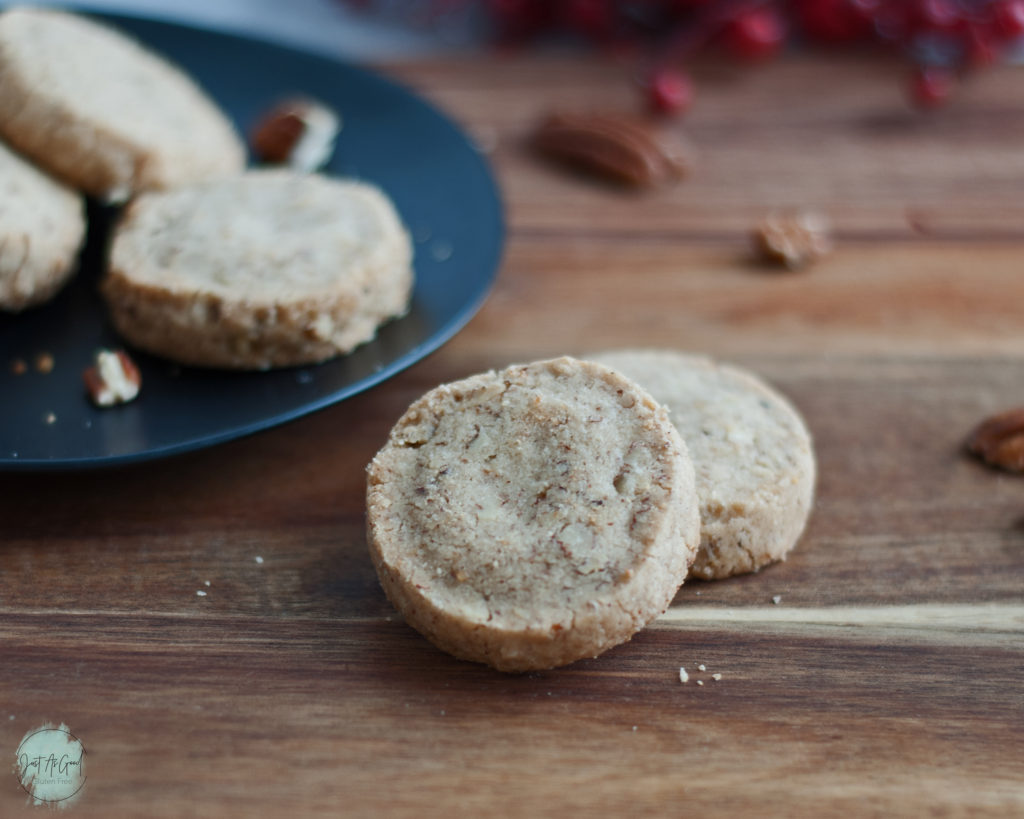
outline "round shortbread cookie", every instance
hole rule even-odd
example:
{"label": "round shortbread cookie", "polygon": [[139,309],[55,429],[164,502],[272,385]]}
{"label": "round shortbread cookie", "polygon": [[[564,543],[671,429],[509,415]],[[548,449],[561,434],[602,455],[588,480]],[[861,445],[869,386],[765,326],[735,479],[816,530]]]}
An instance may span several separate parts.
{"label": "round shortbread cookie", "polygon": [[128,341],[142,349],[189,365],[250,369],[303,364],[325,360],[373,338],[380,323],[407,311],[412,287],[412,244],[390,200],[372,185],[280,170],[258,171],[202,185],[140,195],[128,205],[113,237],[108,272],[102,286],[115,327]]}
{"label": "round shortbread cookie", "polygon": [[16,311],[48,300],[62,287],[74,271],[77,254],[85,235],[84,203],[81,196],[60,185],[0,143],[0,309]]}
{"label": "round shortbread cookie", "polygon": [[27,7],[11,9],[0,15],[0,133],[15,148],[69,185],[109,201],[122,201],[138,190],[163,189],[190,182],[238,173],[245,165],[245,147],[228,119],[185,73],[115,30],[73,14]]}
{"label": "round shortbread cookie", "polygon": [[796,544],[806,525],[812,507],[816,468],[811,437],[801,417],[787,400],[749,372],[704,358],[670,351],[624,350],[592,356],[596,360],[635,380],[668,409],[671,418],[687,445],[695,468],[702,523],[701,547],[689,573],[693,578],[716,579],[754,571],[785,556]]}
{"label": "round shortbread cookie", "polygon": [[663,409],[634,383],[599,364],[562,358],[481,374],[431,390],[408,409],[368,468],[368,538],[372,558],[384,590],[409,623],[440,648],[460,658],[486,663],[502,671],[540,670],[594,656],[626,640],[665,610],[684,578],[699,541],[699,520],[692,468],[685,447]]}

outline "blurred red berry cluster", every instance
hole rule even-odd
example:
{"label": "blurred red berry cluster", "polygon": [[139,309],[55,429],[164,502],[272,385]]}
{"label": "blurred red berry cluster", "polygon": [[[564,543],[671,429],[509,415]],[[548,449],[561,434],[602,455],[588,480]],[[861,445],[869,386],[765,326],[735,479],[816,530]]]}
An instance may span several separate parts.
{"label": "blurred red berry cluster", "polygon": [[[636,51],[646,67],[643,89],[650,109],[667,115],[685,112],[694,98],[694,86],[685,67],[698,53],[719,49],[742,61],[757,62],[771,59],[790,44],[806,47],[831,48],[876,45],[904,54],[910,67],[909,98],[922,107],[938,106],[948,98],[964,74],[1002,59],[1024,37],[1024,0],[424,0],[416,4],[421,20],[426,6],[443,15],[468,6],[483,14],[492,39],[505,46],[523,46],[551,36],[570,36],[595,46],[620,51]],[[373,8],[368,0],[349,0]]]}

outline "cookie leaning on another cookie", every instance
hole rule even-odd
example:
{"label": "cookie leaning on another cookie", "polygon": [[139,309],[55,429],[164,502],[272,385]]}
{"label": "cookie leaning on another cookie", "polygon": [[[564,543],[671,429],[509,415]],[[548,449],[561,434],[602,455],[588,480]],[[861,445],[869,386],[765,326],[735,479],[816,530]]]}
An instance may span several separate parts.
{"label": "cookie leaning on another cookie", "polygon": [[444,651],[506,671],[550,668],[595,655],[627,639],[666,609],[684,578],[700,537],[692,468],[684,446],[664,410],[634,383],[600,365],[564,358],[486,373],[434,389],[412,405],[394,427],[387,443],[368,467],[368,536],[371,554],[383,588],[407,621]]}
{"label": "cookie leaning on another cookie", "polygon": [[245,146],[226,117],[184,72],[115,30],[82,17],[61,12],[26,7],[13,8],[0,14],[0,133],[12,146],[69,185],[108,201],[122,201],[138,190],[162,189],[190,182],[239,173],[245,165]]}
{"label": "cookie leaning on another cookie", "polygon": [[59,184],[0,143],[0,309],[15,311],[46,301],[62,287],[73,272],[77,254],[85,234],[84,204],[81,196]]}
{"label": "cookie leaning on another cookie", "polygon": [[187,365],[251,369],[318,362],[343,353],[372,338],[381,322],[407,311],[412,285],[412,244],[390,200],[373,185],[277,170],[249,172],[235,178],[139,196],[128,205],[114,232],[107,274],[101,288],[116,329],[135,346]]}
{"label": "cookie leaning on another cookie", "polygon": [[794,547],[805,527],[812,506],[816,468],[811,437],[799,414],[786,399],[749,372],[701,357],[660,350],[627,350],[603,353],[592,357],[638,382],[668,409],[671,419],[686,442],[694,464],[702,519],[701,547],[689,574],[706,580],[756,571],[770,562],[781,560]]}

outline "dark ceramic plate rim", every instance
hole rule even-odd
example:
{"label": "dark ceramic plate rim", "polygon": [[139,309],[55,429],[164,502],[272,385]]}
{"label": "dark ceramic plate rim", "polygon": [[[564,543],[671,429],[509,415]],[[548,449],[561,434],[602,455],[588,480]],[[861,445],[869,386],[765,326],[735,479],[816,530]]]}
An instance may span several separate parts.
{"label": "dark ceramic plate rim", "polygon": [[[364,81],[380,85],[403,97],[406,105],[417,107],[449,131],[452,141],[466,148],[467,157],[474,157],[479,166],[477,170],[488,183],[489,201],[485,203],[492,212],[493,247],[461,306],[416,345],[373,372],[322,396],[249,422],[197,437],[125,453],[85,457],[23,458],[0,455],[0,471],[62,471],[111,467],[156,460],[212,447],[282,425],[343,401],[378,385],[437,350],[457,334],[482,307],[497,277],[504,248],[505,230],[504,206],[493,173],[485,159],[476,152],[469,138],[448,116],[401,83],[345,60],[268,41],[255,37],[164,20],[159,18],[90,11],[85,15],[130,30],[134,26],[154,26],[182,37],[209,35],[268,52],[273,51],[282,59],[315,60],[358,76]],[[260,378],[262,373],[251,373],[247,377]],[[376,344],[376,339],[364,346]]]}

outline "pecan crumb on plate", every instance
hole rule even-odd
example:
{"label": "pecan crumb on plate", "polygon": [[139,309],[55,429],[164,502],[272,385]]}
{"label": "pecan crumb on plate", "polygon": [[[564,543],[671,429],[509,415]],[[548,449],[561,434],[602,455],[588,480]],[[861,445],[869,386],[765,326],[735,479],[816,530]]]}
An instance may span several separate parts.
{"label": "pecan crumb on plate", "polygon": [[137,397],[141,384],[141,376],[137,367],[124,351],[99,350],[96,355],[94,365],[86,369],[83,376],[86,388],[93,403],[101,407],[108,407],[129,402]]}
{"label": "pecan crumb on plate", "polygon": [[51,373],[55,365],[55,360],[52,354],[46,352],[42,352],[35,357],[35,366],[38,372],[45,374]]}
{"label": "pecan crumb on plate", "polygon": [[335,141],[341,126],[340,117],[331,109],[322,103],[309,99],[292,99],[281,103],[266,114],[253,131],[251,141],[254,154],[262,161],[273,164],[284,164],[301,173],[311,173],[327,164],[334,152]]}

